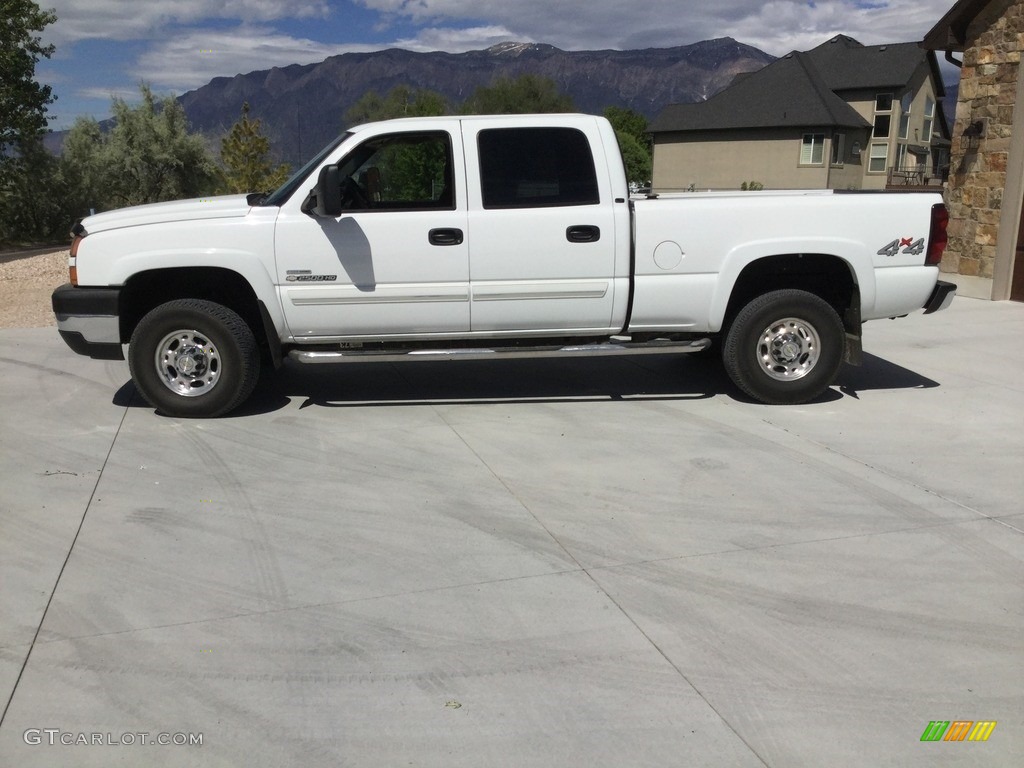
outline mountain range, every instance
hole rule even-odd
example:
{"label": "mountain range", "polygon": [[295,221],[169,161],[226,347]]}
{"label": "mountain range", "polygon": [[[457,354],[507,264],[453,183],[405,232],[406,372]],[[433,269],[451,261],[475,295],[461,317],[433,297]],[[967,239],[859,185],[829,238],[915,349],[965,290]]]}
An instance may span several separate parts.
{"label": "mountain range", "polygon": [[758,70],[775,59],[771,55],[727,37],[674,48],[621,51],[564,51],[549,45],[505,43],[484,50],[456,54],[441,52],[422,53],[396,49],[367,53],[350,53],[329,58],[318,64],[289,66],[219,78],[179,97],[192,128],[211,138],[219,138],[239,119],[243,102],[249,102],[252,118],[260,118],[277,160],[299,165],[345,128],[344,114],[366,93],[372,90],[383,96],[398,84],[439,92],[457,109],[478,87],[490,85],[496,78],[534,74],[552,79],[561,91],[571,96],[578,111],[600,114],[608,106],[626,107],[653,119],[666,104],[705,100],[727,86],[737,74]]}

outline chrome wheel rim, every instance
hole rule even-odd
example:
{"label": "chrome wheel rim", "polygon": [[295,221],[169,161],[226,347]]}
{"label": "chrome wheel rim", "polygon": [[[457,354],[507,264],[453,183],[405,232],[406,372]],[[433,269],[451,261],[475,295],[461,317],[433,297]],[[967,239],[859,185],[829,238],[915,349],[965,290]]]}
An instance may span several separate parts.
{"label": "chrome wheel rim", "polygon": [[819,359],[821,346],[819,336],[814,326],[799,318],[786,318],[774,322],[762,331],[757,342],[756,356],[763,371],[771,378],[778,381],[790,381],[799,379],[807,375],[813,368]]}
{"label": "chrome wheel rim", "polygon": [[220,379],[222,368],[220,353],[209,337],[196,330],[180,329],[166,335],[158,345],[154,361],[159,378],[166,387],[175,394],[186,397],[197,397],[207,394],[216,386]]}

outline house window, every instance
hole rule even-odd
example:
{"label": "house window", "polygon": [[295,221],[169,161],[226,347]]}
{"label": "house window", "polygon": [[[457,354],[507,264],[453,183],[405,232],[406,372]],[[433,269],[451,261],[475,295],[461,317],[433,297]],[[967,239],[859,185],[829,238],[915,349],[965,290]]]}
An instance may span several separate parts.
{"label": "house window", "polygon": [[876,115],[874,121],[873,138],[888,138],[891,130],[891,115]]}
{"label": "house window", "polygon": [[889,138],[891,131],[892,114],[893,104],[893,95],[891,94],[879,94],[876,96],[873,135],[874,138]]}
{"label": "house window", "polygon": [[803,134],[800,157],[800,165],[822,165],[824,153],[824,133],[816,134]]}
{"label": "house window", "polygon": [[888,157],[889,144],[883,143],[873,143],[870,149],[870,153],[868,171],[871,173],[886,173]]}
{"label": "house window", "polygon": [[909,92],[901,98],[901,112],[898,137],[906,140],[909,136],[909,129],[911,114],[911,109],[913,94]]}
{"label": "house window", "polygon": [[908,145],[900,143],[897,146],[897,152],[895,166],[896,170],[905,171],[911,170],[908,160]]}
{"label": "house window", "polygon": [[845,159],[845,134],[837,133],[833,135],[832,143],[831,162],[831,166],[840,166],[844,165]]}
{"label": "house window", "polygon": [[922,141],[927,143],[931,141],[933,129],[936,103],[930,96],[926,99],[922,136]]}

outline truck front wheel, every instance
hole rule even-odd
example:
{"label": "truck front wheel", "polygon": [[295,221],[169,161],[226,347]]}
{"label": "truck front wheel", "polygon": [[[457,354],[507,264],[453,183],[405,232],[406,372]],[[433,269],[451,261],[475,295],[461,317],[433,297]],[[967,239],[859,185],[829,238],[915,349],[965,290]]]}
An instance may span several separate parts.
{"label": "truck front wheel", "polygon": [[765,404],[797,404],[807,402],[822,394],[832,383],[842,362],[845,342],[845,331],[841,320],[833,307],[815,294],[795,289],[786,289],[763,294],[746,305],[734,319],[727,334],[723,351],[723,360],[730,378],[745,394]]}
{"label": "truck front wheel", "polygon": [[132,379],[143,397],[162,414],[179,417],[213,417],[222,415],[237,407],[251,394],[259,376],[259,350],[252,331],[239,315],[225,306],[206,300],[182,299],[165,303],[153,309],[142,318],[131,337],[128,356]]}

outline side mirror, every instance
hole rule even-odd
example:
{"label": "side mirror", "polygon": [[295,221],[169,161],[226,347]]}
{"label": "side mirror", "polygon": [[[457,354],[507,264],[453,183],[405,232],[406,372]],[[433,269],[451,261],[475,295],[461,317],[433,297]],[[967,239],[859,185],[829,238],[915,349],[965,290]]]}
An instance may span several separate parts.
{"label": "side mirror", "polygon": [[342,214],[341,176],[337,165],[329,165],[321,169],[317,183],[307,196],[301,207],[301,211],[321,217],[336,218]]}

